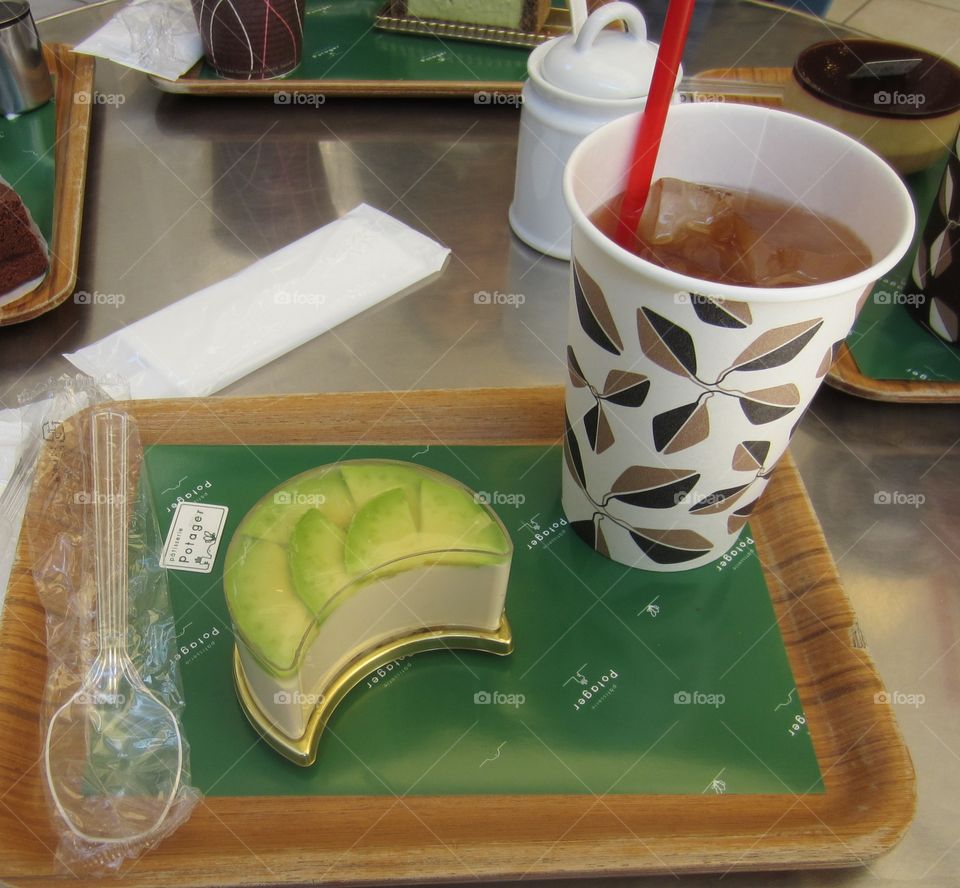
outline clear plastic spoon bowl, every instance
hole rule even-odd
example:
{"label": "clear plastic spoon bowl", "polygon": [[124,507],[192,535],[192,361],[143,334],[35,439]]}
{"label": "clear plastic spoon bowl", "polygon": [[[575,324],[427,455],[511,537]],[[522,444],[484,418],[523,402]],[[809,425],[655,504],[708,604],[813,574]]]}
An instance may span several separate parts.
{"label": "clear plastic spoon bowl", "polygon": [[91,416],[92,502],[94,513],[98,651],[78,691],[53,714],[44,747],[46,778],[56,808],[70,830],[82,840],[97,843],[137,842],[146,839],[162,824],[176,795],[181,777],[183,752],[179,724],[171,711],[145,686],[127,652],[128,544],[131,420],[120,412],[100,411]]}

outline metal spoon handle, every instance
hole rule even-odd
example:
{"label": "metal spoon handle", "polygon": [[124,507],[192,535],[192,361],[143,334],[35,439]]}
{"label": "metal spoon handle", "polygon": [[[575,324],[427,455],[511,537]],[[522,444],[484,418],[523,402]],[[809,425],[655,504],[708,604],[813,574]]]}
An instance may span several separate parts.
{"label": "metal spoon handle", "polygon": [[95,570],[97,589],[99,649],[101,657],[115,657],[126,653],[127,611],[128,536],[129,433],[129,420],[125,414],[112,411],[100,411],[92,416],[92,467],[95,543],[96,547]]}

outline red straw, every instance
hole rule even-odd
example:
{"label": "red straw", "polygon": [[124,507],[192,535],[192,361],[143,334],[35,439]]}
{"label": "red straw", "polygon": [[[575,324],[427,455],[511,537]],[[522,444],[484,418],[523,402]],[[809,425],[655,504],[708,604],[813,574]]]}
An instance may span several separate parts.
{"label": "red straw", "polygon": [[670,0],[652,82],[643,113],[640,117],[627,184],[621,208],[616,242],[627,250],[635,245],[636,232],[650,189],[668,110],[671,103],[681,60],[694,8],[694,0]]}

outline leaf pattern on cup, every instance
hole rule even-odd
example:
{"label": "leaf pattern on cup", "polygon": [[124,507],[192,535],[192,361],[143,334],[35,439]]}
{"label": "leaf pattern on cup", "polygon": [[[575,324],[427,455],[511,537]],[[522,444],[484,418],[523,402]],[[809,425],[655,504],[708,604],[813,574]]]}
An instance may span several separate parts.
{"label": "leaf pattern on cup", "polygon": [[565,413],[564,458],[567,466],[571,474],[582,489],[586,490],[586,481],[583,461],[576,435],[569,421],[569,416]]}
{"label": "leaf pattern on cup", "polygon": [[732,468],[738,471],[757,471],[762,469],[769,453],[771,445],[771,441],[761,440],[749,440],[740,442],[734,452],[732,463]]}
{"label": "leaf pattern on cup", "polygon": [[648,308],[643,307],[637,310],[637,320],[639,341],[644,354],[657,365],[670,372],[683,377],[695,377],[697,370],[697,358],[693,339],[689,332]]}
{"label": "leaf pattern on cup", "polygon": [[723,328],[738,329],[743,329],[752,323],[752,314],[748,304],[720,298],[716,298],[694,293],[688,293],[689,299],[698,318],[705,323]]}
{"label": "leaf pattern on cup", "polygon": [[[750,425],[761,427],[790,417],[792,437],[802,418],[800,389],[786,368],[807,350],[822,353],[826,322],[821,316],[761,329],[753,314],[759,309],[745,302],[692,292],[686,295],[690,308],[678,323],[664,301],[664,314],[645,304],[636,310],[637,341],[643,356],[635,367],[620,370],[601,354],[590,354],[590,361],[582,366],[572,347],[566,351],[571,390],[589,390],[595,402],[582,417],[585,435],[579,439],[567,420],[565,463],[594,510],[590,519],[572,522],[575,531],[600,553],[608,554],[612,543],[617,558],[630,563],[628,537],[649,560],[662,565],[692,563],[714,551],[709,536],[742,531],[757,502],[756,483],[773,472],[772,450],[781,447],[781,432],[770,430],[761,438],[733,439],[726,477],[720,470],[710,482],[705,459],[681,457],[687,468],[630,464],[599,500],[587,490],[586,479],[593,453],[617,460],[617,469],[629,460],[615,456],[630,441],[617,442],[614,433],[648,423],[655,451],[667,457],[709,442],[718,414],[708,408],[711,397],[735,399]],[[574,290],[580,327],[592,343],[626,363],[631,349],[625,349],[603,291],[574,259]],[[818,381],[829,372],[842,339],[817,357],[808,355]],[[666,513],[668,529],[646,527],[662,521],[642,518],[645,508]],[[726,378],[739,373],[754,374],[752,387],[739,375],[735,384]],[[690,493],[697,487],[714,492],[693,500]],[[714,348],[734,358],[714,362]],[[658,395],[656,412],[648,410],[652,395]],[[671,383],[662,371],[680,379]],[[694,530],[702,520],[705,533]],[[585,365],[595,378],[583,374]]]}
{"label": "leaf pattern on cup", "polygon": [[737,533],[744,527],[748,520],[751,513],[759,501],[759,496],[758,498],[734,511],[727,519],[727,528],[729,534]]}
{"label": "leaf pattern on cup", "polygon": [[590,408],[584,416],[583,421],[590,447],[597,454],[603,453],[614,444],[615,438],[609,417],[604,409],[604,402],[634,408],[643,404],[649,391],[650,381],[645,375],[629,371],[609,370],[601,392],[586,379],[572,346],[567,347],[567,367],[571,385],[575,388],[588,388],[595,401],[594,406]]}
{"label": "leaf pattern on cup", "polygon": [[731,508],[751,485],[744,484],[711,493],[689,509],[690,514],[705,515],[715,514]]}
{"label": "leaf pattern on cup", "polygon": [[779,367],[793,360],[822,327],[824,319],[818,318],[768,330],[755,339],[747,348],[740,353],[731,366],[720,375],[718,383],[728,374],[735,371],[747,372],[764,370]]}
{"label": "leaf pattern on cup", "polygon": [[580,323],[586,335],[594,342],[606,351],[619,356],[623,351],[623,342],[601,288],[586,272],[575,258],[573,262],[573,277],[575,302]]}
{"label": "leaf pattern on cup", "polygon": [[592,548],[605,557],[610,558],[609,547],[602,528],[602,523],[606,515],[602,512],[595,512],[592,518],[570,522],[571,529]]}
{"label": "leaf pattern on cup", "polygon": [[572,347],[568,345],[567,350],[567,367],[570,380],[572,385],[576,388],[583,388],[589,385],[584,376]]}
{"label": "leaf pattern on cup", "polygon": [[603,409],[601,400],[597,400],[596,404],[584,415],[584,424],[590,446],[595,453],[601,454],[614,444],[614,435],[607,416]]}
{"label": "leaf pattern on cup", "polygon": [[659,452],[670,454],[689,448],[705,440],[709,434],[709,416],[707,404],[713,393],[708,393],[695,402],[671,409],[655,416],[652,421],[652,429],[655,449]]}
{"label": "leaf pattern on cup", "polygon": [[644,375],[630,371],[612,370],[607,375],[600,397],[618,406],[639,407],[644,403],[650,388],[650,380]]}
{"label": "leaf pattern on cup", "polygon": [[682,529],[661,530],[634,528],[628,532],[636,544],[652,561],[661,564],[677,564],[697,559],[709,553],[714,546],[710,541],[695,531]]}
{"label": "leaf pattern on cup", "polygon": [[787,415],[799,405],[800,396],[797,388],[792,382],[768,388],[747,392],[738,396],[741,408],[749,421],[755,425],[760,425],[770,423]]}
{"label": "leaf pattern on cup", "polygon": [[633,506],[658,509],[673,508],[693,489],[700,478],[700,474],[691,469],[673,469],[658,467],[632,466],[622,472],[601,504],[605,507],[612,499]]}

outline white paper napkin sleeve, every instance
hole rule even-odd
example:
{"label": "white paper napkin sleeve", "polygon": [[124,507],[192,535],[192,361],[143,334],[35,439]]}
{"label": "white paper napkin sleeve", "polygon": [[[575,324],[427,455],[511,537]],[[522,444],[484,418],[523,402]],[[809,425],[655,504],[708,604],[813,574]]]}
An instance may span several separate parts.
{"label": "white paper napkin sleeve", "polygon": [[380,211],[361,203],[343,217],[299,239],[231,277],[210,286],[65,357],[79,369],[97,379],[113,373],[129,380],[132,398],[204,396],[217,391],[302,344],[442,269],[450,250]]}

